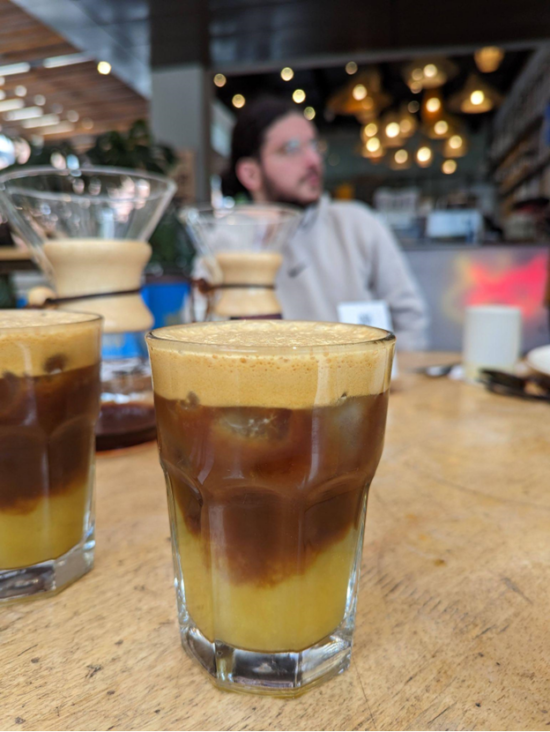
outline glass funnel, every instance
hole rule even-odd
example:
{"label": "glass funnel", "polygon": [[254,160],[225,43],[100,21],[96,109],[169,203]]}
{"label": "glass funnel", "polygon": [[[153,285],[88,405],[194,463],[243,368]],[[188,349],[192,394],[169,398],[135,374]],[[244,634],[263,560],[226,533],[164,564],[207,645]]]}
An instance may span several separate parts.
{"label": "glass funnel", "polygon": [[187,227],[198,251],[202,255],[201,267],[213,295],[211,308],[216,319],[236,318],[281,318],[281,308],[275,293],[275,278],[282,262],[282,254],[296,227],[300,216],[299,210],[289,206],[248,204],[238,205],[230,209],[216,209],[209,207],[184,209],[180,216]]}
{"label": "glass funnel", "polygon": [[102,379],[102,408],[97,428],[97,444],[100,449],[120,447],[154,438],[155,432],[149,364],[142,334],[153,325],[153,319],[140,294],[143,270],[151,255],[151,248],[147,241],[175,192],[176,184],[165,177],[137,171],[105,167],[59,170],[45,166],[14,171],[0,176],[0,202],[12,226],[29,246],[34,259],[49,279],[53,288],[49,305],[68,310],[93,312],[102,315],[104,320]]}

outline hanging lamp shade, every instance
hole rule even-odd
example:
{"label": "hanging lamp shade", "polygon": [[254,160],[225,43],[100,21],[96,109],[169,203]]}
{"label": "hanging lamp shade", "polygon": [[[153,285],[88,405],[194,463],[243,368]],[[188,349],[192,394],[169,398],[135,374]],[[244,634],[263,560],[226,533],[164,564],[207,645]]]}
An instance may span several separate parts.
{"label": "hanging lamp shade", "polygon": [[445,140],[457,134],[461,131],[461,125],[458,119],[444,110],[441,116],[437,119],[423,124],[422,129],[422,133],[431,139],[438,140]]}
{"label": "hanging lamp shade", "polygon": [[361,156],[370,160],[373,162],[377,162],[384,158],[386,151],[380,138],[376,136],[368,139],[366,143],[362,143],[357,149],[357,151]]}
{"label": "hanging lamp shade", "polygon": [[393,151],[390,158],[389,165],[392,170],[404,170],[410,168],[412,161],[412,157],[409,151],[401,147],[400,149]]}
{"label": "hanging lamp shade", "polygon": [[430,146],[423,144],[417,150],[415,154],[415,159],[418,166],[423,168],[427,168],[432,164],[433,160],[433,151]]}
{"label": "hanging lamp shade", "polygon": [[477,114],[489,112],[495,107],[500,105],[502,101],[502,96],[496,90],[475,74],[471,74],[466,83],[463,89],[451,97],[449,101],[449,108],[455,111],[467,114]]}
{"label": "hanging lamp shade", "polygon": [[458,67],[448,59],[440,57],[419,57],[404,66],[402,72],[403,78],[415,94],[422,89],[432,89],[437,88],[443,85],[458,73]]}
{"label": "hanging lamp shade", "polygon": [[389,148],[402,147],[405,139],[401,132],[400,117],[399,113],[392,111],[385,114],[380,123],[381,133],[381,138],[385,147]]}
{"label": "hanging lamp shade", "polygon": [[459,132],[454,134],[445,141],[443,152],[444,158],[456,158],[463,157],[468,151],[468,142],[463,133]]}
{"label": "hanging lamp shade", "polygon": [[424,122],[428,124],[431,124],[443,117],[444,111],[442,93],[438,90],[427,90],[424,94],[421,107],[421,117]]}
{"label": "hanging lamp shade", "polygon": [[381,90],[381,84],[379,72],[375,69],[368,69],[354,76],[344,87],[339,90],[328,100],[327,108],[335,114],[356,116],[360,122],[365,123],[375,118],[385,108],[391,103],[391,98]]}
{"label": "hanging lamp shade", "polygon": [[399,116],[399,121],[401,137],[407,139],[413,136],[418,126],[418,121],[416,116],[415,116],[409,111],[406,103],[403,103],[400,109]]}
{"label": "hanging lamp shade", "polygon": [[363,143],[367,143],[368,139],[379,135],[380,127],[380,123],[377,121],[370,121],[361,128],[361,139]]}
{"label": "hanging lamp shade", "polygon": [[504,52],[501,48],[494,46],[487,46],[477,50],[474,55],[475,62],[480,72],[485,73],[492,73],[498,69],[504,57]]}

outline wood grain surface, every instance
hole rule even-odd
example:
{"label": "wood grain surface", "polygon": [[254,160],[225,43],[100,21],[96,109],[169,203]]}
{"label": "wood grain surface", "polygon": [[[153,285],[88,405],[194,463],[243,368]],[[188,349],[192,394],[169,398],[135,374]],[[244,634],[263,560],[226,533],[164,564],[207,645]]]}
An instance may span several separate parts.
{"label": "wood grain surface", "polygon": [[[0,0],[0,35],[1,65],[24,62],[32,64],[28,72],[5,76],[2,89],[8,99],[14,99],[16,88],[21,85],[26,88],[25,103],[27,107],[34,105],[34,97],[39,94],[45,97],[44,112],[48,114],[56,112],[61,117],[60,121],[67,121],[67,113],[74,110],[80,117],[74,125],[74,130],[54,133],[46,128],[39,128],[35,131],[47,135],[46,140],[51,142],[71,138],[76,146],[90,147],[95,136],[113,130],[125,131],[138,119],[148,119],[148,101],[123,82],[113,73],[106,76],[98,73],[96,60],[90,57],[84,62],[73,65],[48,68],[43,67],[43,61],[48,58],[76,54],[81,52],[57,32],[9,0]],[[34,130],[26,129],[20,120],[8,120],[2,115],[2,133],[11,136],[22,136],[27,139]],[[89,119],[93,124],[92,129],[86,123]]]}
{"label": "wood grain surface", "polygon": [[[550,601],[550,406],[491,395],[477,386],[405,373],[392,396],[385,453],[373,486],[369,504],[354,652],[350,671],[294,701],[223,693],[215,689],[181,649],[177,630],[166,502],[155,444],[101,456],[97,462],[97,549],[95,570],[58,596],[0,608],[0,728],[12,730],[149,730],[260,729],[264,730],[541,729],[550,728]],[[414,361],[400,357],[402,374]],[[415,357],[439,362],[441,356]]]}

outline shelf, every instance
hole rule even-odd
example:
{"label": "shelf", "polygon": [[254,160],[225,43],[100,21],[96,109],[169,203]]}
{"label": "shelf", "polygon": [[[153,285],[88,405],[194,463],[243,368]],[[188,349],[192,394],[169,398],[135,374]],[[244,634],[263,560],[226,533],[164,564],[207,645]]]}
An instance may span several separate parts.
{"label": "shelf", "polygon": [[510,195],[522,185],[527,182],[540,173],[550,164],[550,151],[545,158],[537,163],[529,172],[503,190],[499,190],[499,196],[504,199]]}

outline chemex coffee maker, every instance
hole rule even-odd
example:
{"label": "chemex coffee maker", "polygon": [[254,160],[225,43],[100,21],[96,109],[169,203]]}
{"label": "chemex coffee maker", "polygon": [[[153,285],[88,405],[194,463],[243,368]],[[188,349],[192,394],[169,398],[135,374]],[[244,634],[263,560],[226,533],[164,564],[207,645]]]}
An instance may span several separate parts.
{"label": "chemex coffee maker", "polygon": [[[202,256],[196,271],[200,276],[195,282],[206,303],[201,319],[281,318],[281,307],[275,293],[275,279],[282,262],[283,253],[299,221],[299,211],[289,206],[251,204],[217,209],[209,207],[183,209],[180,215],[190,234],[197,250]],[[191,313],[191,319],[196,319],[196,313]]]}
{"label": "chemex coffee maker", "polygon": [[35,167],[0,175],[0,202],[13,228],[30,247],[33,258],[51,282],[53,290],[38,288],[30,293],[29,305],[97,313],[104,317],[102,380],[102,405],[96,431],[97,449],[122,447],[153,439],[156,433],[150,367],[143,335],[153,324],[153,319],[140,294],[143,271],[151,255],[151,248],[147,241],[175,192],[176,184],[165,177],[142,172],[106,167],[59,170],[48,167]]}

